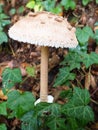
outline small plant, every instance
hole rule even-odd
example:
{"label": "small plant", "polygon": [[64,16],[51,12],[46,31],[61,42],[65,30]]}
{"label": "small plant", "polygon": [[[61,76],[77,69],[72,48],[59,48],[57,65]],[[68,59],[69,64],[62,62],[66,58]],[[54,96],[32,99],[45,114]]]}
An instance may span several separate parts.
{"label": "small plant", "polygon": [[72,9],[73,11],[76,7],[76,4],[74,0],[62,0],[61,3],[63,7],[64,5],[64,9],[67,10]]}
{"label": "small plant", "polygon": [[44,10],[58,14],[62,13],[62,7],[61,3],[58,2],[58,3],[54,0],[46,0],[44,1],[40,0],[42,1],[36,0],[31,0],[27,3],[26,7],[31,8],[29,9],[34,9],[34,11],[40,11]]}
{"label": "small plant", "polygon": [[[85,27],[81,29],[82,28],[77,28],[76,33],[77,38],[79,42],[79,44],[77,48],[73,50],[71,48],[67,56],[65,56],[65,57],[62,63],[61,62],[62,68],[60,68],[60,70],[56,80],[55,81],[54,87],[55,86],[64,85],[70,82],[70,80],[75,80],[76,78],[76,74],[74,72],[75,70],[81,72],[81,69],[86,72],[87,72],[90,67],[94,64],[98,64],[98,54],[94,53],[96,52],[91,52],[89,55],[87,52],[87,47],[89,38],[92,38],[96,40],[97,43],[97,36],[98,36],[96,32],[94,34],[91,28],[87,26]],[[79,73],[80,75],[84,73]],[[83,77],[85,77],[85,72],[84,75]]]}
{"label": "small plant", "polygon": [[[11,119],[15,118],[21,121],[21,130],[27,130],[29,127],[29,129],[40,130],[44,129],[45,130],[49,129],[50,130],[80,130],[84,129],[86,125],[90,122],[94,120],[94,115],[92,110],[90,106],[88,105],[90,101],[90,95],[87,89],[81,89],[77,87],[76,87],[73,89],[71,89],[61,92],[60,97],[64,97],[62,98],[68,101],[63,104],[62,105],[55,102],[53,103],[40,103],[35,106],[34,104],[35,102],[35,98],[31,92],[23,92],[19,90],[14,90],[13,91],[12,86],[22,81],[21,76],[20,70],[16,68],[11,70],[12,69],[6,68],[3,72],[2,79],[3,77],[3,88],[5,84],[7,86],[3,89],[7,89],[11,91],[7,91],[6,95],[8,99],[6,100],[8,101],[2,102],[0,104],[0,114],[4,116],[6,116],[6,118]],[[29,67],[28,66],[27,71],[29,76],[34,76],[34,69]],[[3,130],[5,130],[7,129],[5,124],[3,122],[0,126]],[[71,77],[67,77],[67,79],[68,81],[74,78],[70,78],[73,77],[75,76],[74,73],[72,77],[72,74]],[[78,68],[81,66],[77,67]]]}
{"label": "small plant", "polygon": [[4,5],[0,4],[0,44],[4,43],[2,42],[7,42],[8,40],[7,34],[4,32],[4,29],[6,25],[10,24],[10,20],[8,20],[9,18],[10,17],[6,15],[3,10],[3,6]]}

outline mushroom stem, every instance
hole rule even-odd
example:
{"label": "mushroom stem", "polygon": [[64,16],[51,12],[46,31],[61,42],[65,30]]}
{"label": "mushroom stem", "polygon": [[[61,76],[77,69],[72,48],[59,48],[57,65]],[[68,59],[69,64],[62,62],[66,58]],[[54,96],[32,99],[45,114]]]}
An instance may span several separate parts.
{"label": "mushroom stem", "polygon": [[42,46],[41,49],[41,71],[40,69],[41,74],[39,75],[41,75],[40,80],[40,98],[41,102],[47,102],[48,101],[47,96],[48,98],[48,62],[49,48],[47,47]]}

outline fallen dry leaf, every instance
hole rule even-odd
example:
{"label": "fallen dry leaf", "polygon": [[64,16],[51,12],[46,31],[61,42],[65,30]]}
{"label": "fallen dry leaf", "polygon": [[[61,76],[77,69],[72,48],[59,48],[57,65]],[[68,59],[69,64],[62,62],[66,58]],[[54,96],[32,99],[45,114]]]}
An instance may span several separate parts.
{"label": "fallen dry leaf", "polygon": [[4,95],[2,90],[0,90],[0,99],[3,100],[7,100],[7,96]]}

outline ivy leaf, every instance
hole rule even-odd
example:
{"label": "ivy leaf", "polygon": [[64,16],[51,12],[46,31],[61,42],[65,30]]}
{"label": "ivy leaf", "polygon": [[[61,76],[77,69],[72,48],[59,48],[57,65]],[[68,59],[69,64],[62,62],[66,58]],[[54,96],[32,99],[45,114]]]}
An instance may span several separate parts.
{"label": "ivy leaf", "polygon": [[79,88],[74,88],[73,95],[71,99],[70,98],[69,102],[64,105],[63,109],[63,113],[68,116],[74,118],[78,119],[79,121],[80,119],[82,124],[86,124],[90,121],[93,121],[94,119],[94,114],[90,106],[88,106],[88,104],[90,101],[90,96],[89,92],[85,89],[86,90],[83,90]]}
{"label": "ivy leaf", "polygon": [[77,38],[82,46],[83,45],[87,42],[88,42],[89,38],[94,36],[92,29],[89,27],[87,26],[82,29],[80,28],[77,28],[76,33]]}
{"label": "ivy leaf", "polygon": [[35,75],[35,68],[33,67],[27,66],[26,69],[27,74],[30,76],[34,77]]}
{"label": "ivy leaf", "polygon": [[82,56],[83,60],[83,62],[86,67],[87,68],[92,65],[94,64],[98,64],[98,54],[94,52],[92,52],[89,54],[84,53],[82,54],[83,58]]}
{"label": "ivy leaf", "polygon": [[55,87],[61,85],[62,85],[68,81],[70,80],[74,80],[75,78],[75,74],[70,72],[68,67],[64,68],[66,67],[62,68],[61,68],[59,73],[55,81],[54,86]]}
{"label": "ivy leaf", "polygon": [[25,113],[21,119],[22,122],[21,125],[22,130],[38,130],[38,121],[37,116],[35,116],[33,111],[29,111],[31,112],[27,112],[26,115]]}
{"label": "ivy leaf", "polygon": [[65,130],[66,126],[65,125],[65,119],[64,118],[60,118],[56,116],[50,116],[47,121],[46,124],[50,129],[51,130]]}
{"label": "ivy leaf", "polygon": [[2,123],[1,125],[0,123],[0,130],[7,130],[7,129],[6,125]]}
{"label": "ivy leaf", "polygon": [[7,113],[6,106],[6,102],[2,102],[1,104],[0,102],[0,115],[5,115],[6,117]]}
{"label": "ivy leaf", "polygon": [[7,68],[3,71],[2,76],[3,82],[2,80],[3,86],[3,90],[7,91],[12,88],[15,84],[16,83],[18,83],[22,81],[22,78],[20,69],[17,68],[13,69]]}
{"label": "ivy leaf", "polygon": [[59,5],[55,6],[57,7],[51,9],[51,12],[57,14],[63,13],[62,12],[62,7]]}
{"label": "ivy leaf", "polygon": [[2,42],[7,42],[8,40],[8,38],[5,32],[1,31],[0,32],[0,44],[4,43]]}
{"label": "ivy leaf", "polygon": [[82,0],[82,4],[85,6],[92,0]]}
{"label": "ivy leaf", "polygon": [[32,93],[28,92],[23,92],[23,93],[16,90],[9,92],[8,94],[7,107],[11,109],[13,111],[12,116],[12,117],[16,116],[15,117],[21,118],[22,115],[34,108],[34,104],[35,100],[34,95],[33,97]]}
{"label": "ivy leaf", "polygon": [[[82,124],[81,126],[79,120],[75,120],[77,119],[71,117],[67,117],[66,121],[67,119],[66,125],[66,129],[64,130],[86,130],[82,128]],[[84,127],[84,126],[83,125],[83,127]]]}
{"label": "ivy leaf", "polygon": [[64,7],[66,11],[67,10],[70,9],[74,10],[76,6],[76,3],[72,0],[62,0],[61,3]]}
{"label": "ivy leaf", "polygon": [[61,65],[65,65],[69,67],[70,71],[76,68],[79,69],[80,69],[82,60],[81,57],[81,55],[77,52],[69,52],[68,55],[65,56],[63,62],[62,61]]}
{"label": "ivy leaf", "polygon": [[52,116],[53,115],[59,115],[61,108],[62,107],[58,104],[54,103],[38,103],[35,108],[35,113],[38,115],[43,115],[43,113],[48,112],[50,112]]}
{"label": "ivy leaf", "polygon": [[[54,103],[49,104],[51,103],[40,103],[36,105],[35,110],[36,115],[41,117],[45,116],[46,118],[46,122],[45,120],[46,127],[47,125],[50,129],[51,130],[60,130],[60,129],[64,130],[65,126],[65,119],[64,119],[60,117],[61,113],[61,105]],[[50,113],[48,115],[45,113]]]}

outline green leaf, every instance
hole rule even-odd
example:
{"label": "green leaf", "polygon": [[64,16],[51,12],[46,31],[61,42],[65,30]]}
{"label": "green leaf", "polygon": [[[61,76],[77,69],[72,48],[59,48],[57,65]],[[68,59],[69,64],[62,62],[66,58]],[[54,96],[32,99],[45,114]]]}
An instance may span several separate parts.
{"label": "green leaf", "polygon": [[0,32],[4,31],[3,30],[3,28],[0,22]]}
{"label": "green leaf", "polygon": [[52,13],[59,14],[62,12],[62,7],[60,5],[56,6],[55,8],[53,8],[50,10]]}
{"label": "green leaf", "polygon": [[6,125],[2,123],[1,125],[0,123],[0,130],[7,130],[7,129]]}
{"label": "green leaf", "polygon": [[72,0],[62,0],[61,3],[64,7],[66,11],[67,10],[70,9],[74,10],[76,6],[76,3]]}
{"label": "green leaf", "polygon": [[89,27],[87,26],[82,29],[80,28],[77,28],[76,33],[77,38],[79,41],[81,45],[85,45],[86,42],[88,42],[89,38],[94,36],[92,29]]}
{"label": "green leaf", "polygon": [[60,93],[60,97],[64,99],[65,98],[66,99],[70,99],[71,98],[73,94],[71,89],[67,90],[64,90]]}
{"label": "green leaf", "polygon": [[19,14],[23,13],[24,9],[24,6],[20,6],[17,11]]}
{"label": "green leaf", "polygon": [[26,6],[27,8],[34,9],[35,3],[35,1],[33,0],[29,2],[28,2]]}
{"label": "green leaf", "polygon": [[95,32],[94,38],[97,42],[98,45],[98,28]]}
{"label": "green leaf", "polygon": [[38,122],[37,115],[36,117],[33,113],[35,112],[31,111],[29,112],[24,115],[23,116],[21,119],[22,123],[21,126],[22,130],[38,130],[39,129],[38,126],[39,125]]}
{"label": "green leaf", "polygon": [[94,25],[94,26],[98,26],[98,22],[97,21]]}
{"label": "green leaf", "polygon": [[96,0],[96,4],[98,4],[98,0]]}
{"label": "green leaf", "polygon": [[79,88],[74,88],[73,95],[71,99],[70,98],[69,102],[64,105],[63,109],[62,109],[64,114],[70,117],[75,118],[81,121],[81,124],[87,124],[89,122],[94,120],[94,114],[90,106],[88,106],[88,104],[90,101],[90,96],[89,92],[85,89],[86,90],[83,90]]}
{"label": "green leaf", "polygon": [[2,19],[1,24],[3,27],[10,24],[11,23],[10,20],[3,20]]}
{"label": "green leaf", "polygon": [[27,74],[30,76],[34,77],[35,75],[35,68],[33,67],[27,66],[26,69]]}
{"label": "green leaf", "polygon": [[92,0],[82,0],[82,4],[85,6]]}
{"label": "green leaf", "polygon": [[23,93],[16,90],[9,92],[8,94],[7,107],[11,109],[13,111],[12,116],[15,117],[13,116],[20,118],[27,112],[33,109],[34,107],[35,98],[34,97],[32,94],[33,93],[27,92],[23,92]]}
{"label": "green leaf", "polygon": [[61,65],[65,65],[69,67],[70,71],[76,68],[79,69],[80,69],[81,65],[82,59],[81,55],[77,52],[69,52],[68,55],[65,56],[63,62],[62,61]]}
{"label": "green leaf", "polygon": [[83,53],[82,55],[83,63],[86,67],[87,68],[92,65],[94,64],[98,64],[98,54],[94,52],[92,52],[89,54]]}
{"label": "green leaf", "polygon": [[5,13],[1,13],[0,16],[0,20],[9,18],[10,17],[5,14]]}
{"label": "green leaf", "polygon": [[45,0],[43,3],[43,5],[45,9],[45,10],[50,11],[55,8],[55,3],[56,5],[55,1],[51,0]]}
{"label": "green leaf", "polygon": [[3,71],[2,75],[2,79],[3,87],[5,90],[6,91],[7,91],[13,87],[15,87],[13,86],[17,83],[20,83],[22,80],[21,72],[20,69],[17,68],[13,69],[7,68]]}
{"label": "green leaf", "polygon": [[[0,115],[5,115],[6,117],[7,113],[7,112],[6,108],[7,110],[6,106],[6,102],[2,102],[1,104],[0,102]],[[0,130],[1,130],[1,129],[0,128]]]}
{"label": "green leaf", "polygon": [[66,68],[61,68],[57,77],[54,84],[54,87],[65,84],[66,82],[70,80],[74,80],[75,78],[75,74],[70,72],[68,67]]}
{"label": "green leaf", "polygon": [[16,13],[16,9],[15,8],[11,8],[9,12],[11,14],[9,15],[14,15]]}
{"label": "green leaf", "polygon": [[42,115],[46,112],[50,112],[51,115],[59,115],[61,108],[62,107],[58,104],[54,103],[38,103],[35,108],[35,113],[38,115]]}
{"label": "green leaf", "polygon": [[50,129],[51,130],[65,130],[66,126],[65,123],[65,119],[63,118],[61,118],[56,115],[57,116],[50,116],[47,121],[46,124]]}
{"label": "green leaf", "polygon": [[0,44],[4,43],[2,42],[7,42],[8,40],[8,38],[5,32],[0,31]]}
{"label": "green leaf", "polygon": [[3,11],[3,8],[1,3],[0,5],[0,13],[4,12]]}
{"label": "green leaf", "polygon": [[34,7],[34,11],[36,12],[41,11],[43,11],[43,7],[41,3],[42,2],[38,2]]}

